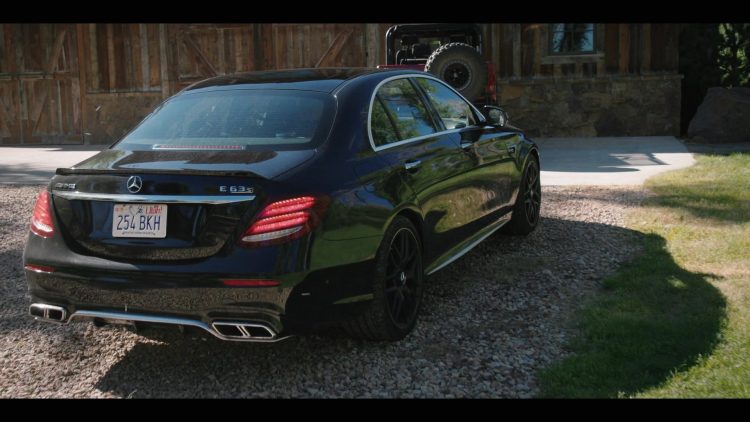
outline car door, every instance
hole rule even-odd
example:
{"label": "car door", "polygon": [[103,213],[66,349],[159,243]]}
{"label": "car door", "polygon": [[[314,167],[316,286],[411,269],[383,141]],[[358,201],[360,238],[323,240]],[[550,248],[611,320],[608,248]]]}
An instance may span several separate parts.
{"label": "car door", "polygon": [[455,139],[466,158],[471,162],[461,180],[462,201],[472,217],[471,231],[476,231],[506,216],[511,209],[514,183],[517,171],[515,160],[517,145],[520,141],[518,133],[487,124],[483,116],[462,97],[442,81],[428,77],[417,77],[415,80],[428,99],[432,108],[447,131],[454,131]]}
{"label": "car door", "polygon": [[424,241],[425,263],[430,262],[466,238],[465,226],[472,218],[466,214],[462,198],[460,178],[473,167],[472,159],[459,148],[454,132],[445,130],[429,108],[414,82],[409,77],[398,77],[382,84],[377,90],[372,102],[369,124],[372,146],[378,155],[392,171],[399,172],[404,183],[411,191],[422,212]]}

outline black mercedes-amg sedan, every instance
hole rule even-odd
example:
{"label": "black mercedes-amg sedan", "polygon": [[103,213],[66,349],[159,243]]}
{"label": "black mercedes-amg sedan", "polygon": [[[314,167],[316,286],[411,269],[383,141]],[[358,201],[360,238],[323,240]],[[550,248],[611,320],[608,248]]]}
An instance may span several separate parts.
{"label": "black mercedes-amg sedan", "polygon": [[257,72],[216,77],[194,84],[164,102],[119,142],[71,168],[60,169],[37,198],[23,260],[32,302],[29,313],[40,320],[56,322],[92,321],[96,324],[165,325],[202,329],[220,339],[270,342],[330,324],[341,325],[353,335],[372,340],[399,340],[415,327],[425,285],[425,277],[450,264],[500,228],[519,235],[531,232],[538,224],[541,199],[538,152],[535,144],[507,122],[507,114],[496,106],[476,107],[443,82],[421,71],[343,68]]}

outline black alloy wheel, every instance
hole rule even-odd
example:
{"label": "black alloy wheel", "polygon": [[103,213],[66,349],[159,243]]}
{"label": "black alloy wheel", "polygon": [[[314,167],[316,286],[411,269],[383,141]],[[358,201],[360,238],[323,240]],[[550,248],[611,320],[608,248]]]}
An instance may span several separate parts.
{"label": "black alloy wheel", "polygon": [[531,160],[527,168],[526,174],[523,176],[526,178],[525,183],[526,189],[524,195],[524,202],[525,216],[529,225],[534,226],[538,223],[540,213],[541,201],[541,187],[538,167],[535,161]]}
{"label": "black alloy wheel", "polygon": [[525,235],[533,231],[537,226],[540,220],[541,198],[541,190],[540,173],[538,161],[535,156],[530,156],[525,167],[522,178],[517,199],[513,209],[511,220],[505,226],[503,231],[507,233]]}
{"label": "black alloy wheel", "polygon": [[344,324],[344,328],[353,336],[370,340],[391,341],[400,340],[410,333],[416,324],[424,287],[424,278],[422,258],[422,248],[414,225],[405,217],[397,216],[386,232],[375,260],[375,272],[373,276],[373,299],[366,310],[357,318]]}
{"label": "black alloy wheel", "polygon": [[400,327],[407,327],[413,319],[418,304],[417,295],[417,288],[421,282],[422,272],[418,241],[408,228],[401,228],[392,239],[389,252],[385,283],[385,295],[388,306],[389,314],[395,324]]}

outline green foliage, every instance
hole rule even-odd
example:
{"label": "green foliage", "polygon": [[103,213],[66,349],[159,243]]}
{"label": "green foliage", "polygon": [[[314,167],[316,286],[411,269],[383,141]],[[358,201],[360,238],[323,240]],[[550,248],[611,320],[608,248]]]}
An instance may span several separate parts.
{"label": "green foliage", "polygon": [[719,25],[718,29],[721,37],[719,46],[718,63],[721,74],[721,81],[723,86],[732,87],[746,87],[750,86],[750,24],[746,23],[724,23]]}
{"label": "green foliage", "polygon": [[721,85],[721,74],[718,66],[719,48],[721,36],[717,24],[689,24],[681,26],[679,51],[679,72],[684,75],[682,86],[681,132],[686,134],[689,123],[706,94],[708,88]]}
{"label": "green foliage", "polygon": [[750,87],[750,24],[743,23],[683,24],[680,34],[680,55],[679,72],[684,75],[682,96],[681,127],[683,133],[687,132],[687,128],[698,107],[705,97],[708,88],[717,86],[734,87]]}

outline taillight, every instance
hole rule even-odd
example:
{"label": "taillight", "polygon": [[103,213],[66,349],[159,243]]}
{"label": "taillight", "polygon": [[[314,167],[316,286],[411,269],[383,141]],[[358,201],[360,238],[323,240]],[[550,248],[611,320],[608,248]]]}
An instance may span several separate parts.
{"label": "taillight", "polygon": [[38,273],[52,273],[55,271],[52,267],[33,264],[28,264],[24,266],[24,269]]}
{"label": "taillight", "polygon": [[273,202],[265,206],[241,237],[240,243],[249,246],[256,246],[281,243],[301,237],[310,232],[318,222],[325,208],[326,202],[321,198],[310,196],[302,196]]}
{"label": "taillight", "polygon": [[46,238],[51,237],[54,233],[54,225],[52,215],[49,192],[45,190],[38,195],[31,220],[30,228],[33,233],[41,237]]}

